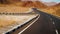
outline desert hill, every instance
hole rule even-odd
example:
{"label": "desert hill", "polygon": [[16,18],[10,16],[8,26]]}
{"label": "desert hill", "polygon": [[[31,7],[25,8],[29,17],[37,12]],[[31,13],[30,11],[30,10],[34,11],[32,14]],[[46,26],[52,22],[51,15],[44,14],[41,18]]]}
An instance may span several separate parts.
{"label": "desert hill", "polygon": [[[0,0],[1,4],[0,2],[0,13],[1,11],[4,12],[14,12],[18,11],[19,12],[20,11],[21,13],[23,9],[24,10],[23,7],[27,10],[29,10],[25,8],[29,8],[33,7],[41,9],[46,8],[48,7],[39,1],[27,1],[29,2],[25,1],[15,0]],[[2,1],[2,2],[1,3],[1,1]],[[7,3],[6,4],[6,2],[7,2]],[[24,12],[24,11],[23,11],[23,12]]]}
{"label": "desert hill", "polygon": [[50,7],[51,6],[58,4],[57,2],[43,2],[44,4]]}
{"label": "desert hill", "polygon": [[32,2],[34,1],[30,1],[28,2],[24,2],[23,6],[28,7],[34,7],[42,9],[42,8],[46,8],[47,6],[42,3],[38,1]]}
{"label": "desert hill", "polygon": [[55,15],[60,16],[60,3],[57,4],[52,6],[51,6],[43,10],[46,12],[50,14],[51,14]]}
{"label": "desert hill", "polygon": [[[12,9],[9,9],[15,6],[15,7],[25,7],[26,8],[26,7],[29,7],[30,8],[30,7],[35,7],[35,8],[38,8],[44,12],[55,15],[60,16],[59,12],[60,13],[60,3],[57,4],[55,2],[52,2],[52,3],[47,3],[48,4],[48,6],[46,5],[46,3],[43,3],[39,1],[21,1],[21,0],[0,0],[0,8],[3,7],[7,8],[8,5],[10,8],[7,9],[8,10],[14,11]],[[15,8],[15,9],[13,8],[16,11],[16,9],[18,9],[18,8]],[[50,4],[52,4],[52,6],[49,6]],[[56,4],[56,5],[53,5],[53,4]],[[13,6],[11,7],[11,6]],[[19,10],[19,11],[21,11]],[[4,8],[3,8],[4,9]],[[5,10],[4,10],[5,11]]]}

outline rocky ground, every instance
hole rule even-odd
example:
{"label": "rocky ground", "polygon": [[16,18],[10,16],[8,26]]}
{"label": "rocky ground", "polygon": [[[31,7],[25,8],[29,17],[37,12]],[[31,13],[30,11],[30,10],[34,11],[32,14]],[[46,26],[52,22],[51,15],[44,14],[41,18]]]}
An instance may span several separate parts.
{"label": "rocky ground", "polygon": [[18,15],[20,16],[16,15],[0,15],[0,33],[5,33],[13,29],[18,27],[19,26],[23,25],[24,24],[28,21],[36,17],[38,15],[36,14],[34,15]]}

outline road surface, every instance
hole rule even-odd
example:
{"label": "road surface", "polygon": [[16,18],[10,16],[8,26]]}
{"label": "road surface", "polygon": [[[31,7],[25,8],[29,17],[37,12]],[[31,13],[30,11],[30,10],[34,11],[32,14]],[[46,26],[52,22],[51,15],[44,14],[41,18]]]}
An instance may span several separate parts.
{"label": "road surface", "polygon": [[[21,33],[24,34],[56,34],[56,30],[55,32],[56,29],[55,28],[54,21],[52,21],[52,18],[49,18],[51,17],[45,14],[40,12],[35,12],[41,15],[40,16],[38,20],[32,25],[23,32]],[[37,10],[36,9],[36,11],[37,11]]]}
{"label": "road surface", "polygon": [[[55,17],[55,16],[48,14],[45,13],[37,10],[33,8],[33,9],[35,12],[36,13],[40,15],[39,19],[35,22],[33,22],[35,23],[31,25],[31,26],[21,33],[22,34],[60,34],[60,19]],[[16,29],[16,31],[9,33],[12,34],[18,34],[21,30],[22,32],[22,28],[25,29],[23,28],[28,27],[26,26],[18,29]],[[28,23],[26,24],[25,25],[29,24],[28,25],[31,23]]]}

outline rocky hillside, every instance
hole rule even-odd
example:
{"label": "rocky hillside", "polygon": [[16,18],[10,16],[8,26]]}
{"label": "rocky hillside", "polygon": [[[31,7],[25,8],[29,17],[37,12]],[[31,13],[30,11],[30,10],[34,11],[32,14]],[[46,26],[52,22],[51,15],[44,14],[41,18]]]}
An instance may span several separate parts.
{"label": "rocky hillside", "polygon": [[[47,8],[47,6],[42,3],[40,1],[28,1],[28,2],[27,1],[20,1],[20,0],[0,0],[0,12],[3,11],[5,12],[5,11],[8,12],[9,11],[9,12],[15,11],[16,12],[17,11],[23,12],[20,10],[21,9],[23,10],[23,6],[25,9],[24,10],[27,8],[35,7],[35,8],[39,8],[39,9]],[[27,9],[28,10],[28,9]],[[23,11],[24,12],[24,11]]]}
{"label": "rocky hillside", "polygon": [[29,1],[27,2],[22,2],[24,3],[23,6],[28,7],[32,7],[41,8],[39,9],[43,8],[47,8],[47,6],[42,3],[38,1],[34,2],[33,1]]}
{"label": "rocky hillside", "polygon": [[43,10],[46,12],[50,14],[51,14],[55,15],[60,16],[60,3],[58,4],[57,4],[53,6],[49,7]]}
{"label": "rocky hillside", "polygon": [[48,6],[52,6],[58,4],[57,2],[41,2]]}
{"label": "rocky hillside", "polygon": [[[50,14],[53,14],[54,15],[60,16],[60,3],[53,6],[46,6],[46,3],[43,3],[39,1],[28,1],[28,2],[27,1],[21,1],[21,0],[0,0],[0,9],[2,5],[2,7],[4,6],[5,7],[7,8],[7,6],[10,6],[10,8],[12,8],[13,6],[18,7],[19,6],[19,7],[29,7],[30,8],[31,7],[39,8],[41,10],[42,9],[45,12]],[[15,10],[19,8],[15,8]],[[12,11],[12,9],[8,9]],[[47,5],[50,5],[51,3]],[[54,2],[53,4],[55,4]],[[12,7],[11,6],[12,6]]]}
{"label": "rocky hillside", "polygon": [[21,0],[0,0],[0,3],[3,4],[8,4],[18,2]]}
{"label": "rocky hillside", "polygon": [[2,4],[5,4],[10,5],[8,4],[12,5],[11,4],[15,6],[27,7],[33,7],[40,8],[44,8],[48,7],[41,2],[39,1],[27,1],[15,0],[0,0],[1,5]]}

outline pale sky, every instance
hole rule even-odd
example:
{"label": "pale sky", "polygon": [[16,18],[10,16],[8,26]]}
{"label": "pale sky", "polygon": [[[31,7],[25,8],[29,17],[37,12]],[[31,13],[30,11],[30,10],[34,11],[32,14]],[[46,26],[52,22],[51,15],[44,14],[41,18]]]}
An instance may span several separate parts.
{"label": "pale sky", "polygon": [[49,2],[55,2],[60,3],[60,0],[21,0],[24,1],[38,1]]}
{"label": "pale sky", "polygon": [[48,2],[55,2],[60,3],[60,0],[41,0],[39,1]]}

